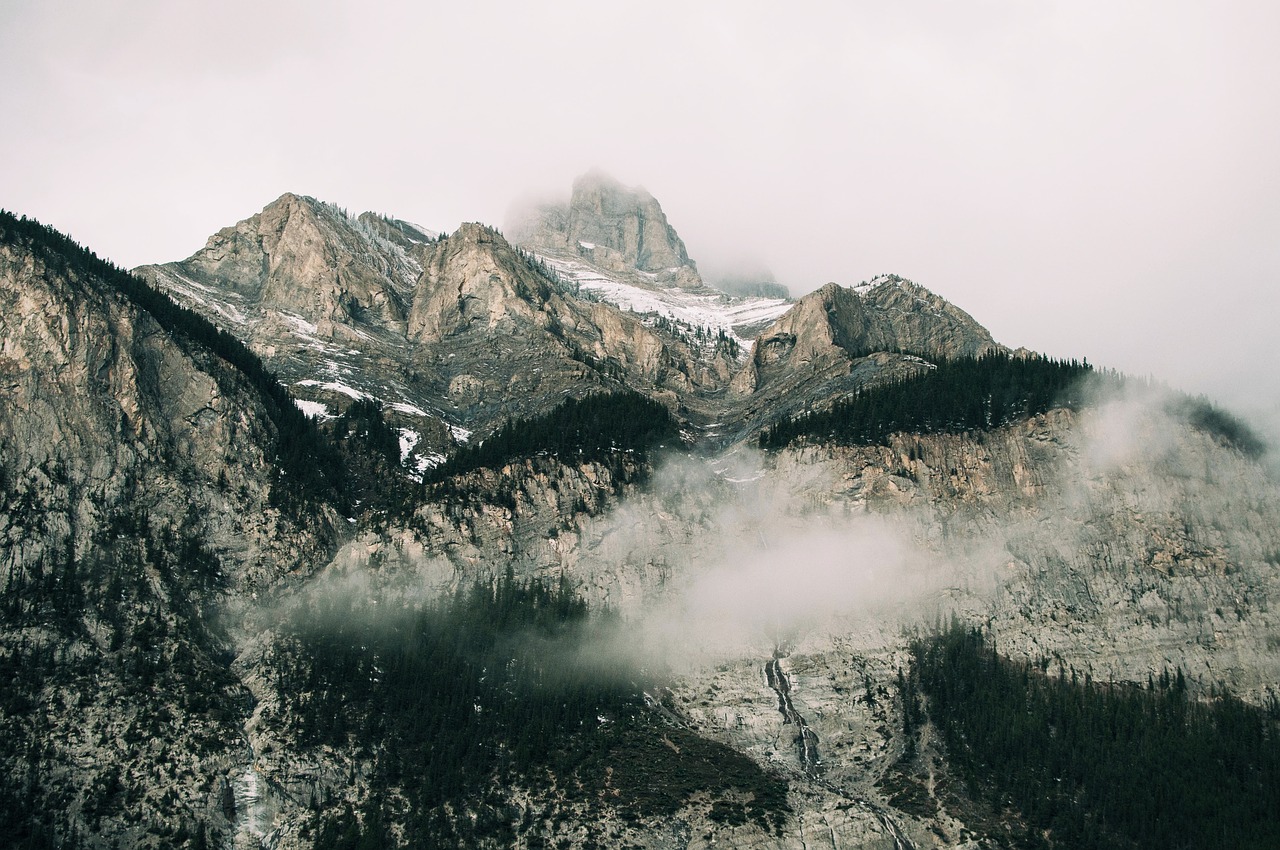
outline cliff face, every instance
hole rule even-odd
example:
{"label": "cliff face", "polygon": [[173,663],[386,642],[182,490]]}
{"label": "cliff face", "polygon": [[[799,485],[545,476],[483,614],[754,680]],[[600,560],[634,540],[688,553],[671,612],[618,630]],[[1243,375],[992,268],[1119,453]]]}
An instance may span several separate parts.
{"label": "cliff face", "polygon": [[590,172],[575,180],[570,200],[565,205],[551,204],[528,211],[514,224],[513,239],[535,250],[567,251],[582,255],[598,266],[615,271],[634,270],[662,275],[664,279],[685,287],[699,287],[701,280],[682,240],[668,221],[658,201],[644,189],[626,187],[601,172]]}
{"label": "cliff face", "polygon": [[988,332],[967,314],[919,285],[895,278],[852,289],[830,283],[804,297],[756,339],[750,361],[734,380],[734,389],[741,393],[756,392],[770,382],[793,372],[819,370],[833,363],[845,366],[869,353],[906,351],[926,357],[950,357],[975,356],[998,348]]}
{"label": "cliff face", "polygon": [[272,474],[267,452],[275,430],[243,376],[208,351],[176,339],[104,282],[7,231],[0,246],[0,377],[6,392],[0,411],[0,519],[0,656],[8,677],[1,716],[4,810],[40,813],[51,836],[85,835],[92,845],[164,846],[171,834],[206,823],[215,837],[236,829],[229,779],[246,751],[241,725],[248,693],[229,668],[238,643],[234,611],[253,594],[327,560],[326,517],[304,528],[271,506]]}
{"label": "cliff face", "polygon": [[[892,780],[906,746],[894,680],[905,661],[903,631],[953,614],[989,628],[1004,652],[1030,660],[1048,658],[1051,673],[1138,682],[1180,667],[1196,689],[1222,684],[1261,702],[1280,675],[1272,646],[1278,625],[1267,602],[1280,588],[1280,490],[1255,461],[1143,401],[1116,401],[1082,413],[1055,411],[990,433],[899,436],[887,447],[807,446],[765,456],[740,448],[708,458],[669,454],[645,485],[625,484],[597,465],[565,465],[548,458],[471,474],[462,485],[473,502],[423,504],[407,527],[366,534],[348,545],[328,569],[328,579],[392,601],[412,585],[447,594],[479,575],[568,576],[590,599],[625,613],[624,648],[600,649],[673,665],[679,673],[664,700],[679,722],[789,776],[794,815],[781,835],[717,823],[695,805],[659,821],[612,825],[626,840],[644,847],[683,846],[701,833],[750,847],[893,846],[894,835],[917,846],[974,847],[965,818],[939,791],[934,815],[893,803]],[[288,737],[258,743],[278,754],[261,764],[273,783],[304,800],[317,776],[327,799],[362,799],[362,781],[349,778],[358,755],[335,753],[326,765],[294,759]],[[524,821],[595,817],[527,787],[511,792]],[[793,740],[801,727],[813,733],[812,754]],[[927,758],[945,759],[925,735]],[[586,840],[563,835],[572,847]]]}
{"label": "cliff face", "polygon": [[[583,190],[582,215],[621,223],[597,248],[630,270],[609,278],[585,253],[530,255],[478,223],[441,238],[414,226],[290,195],[215,237],[190,260],[144,269],[148,277],[248,342],[306,400],[334,411],[356,396],[381,398],[394,424],[440,452],[510,416],[530,416],[590,390],[632,388],[663,401],[684,425],[684,438],[646,457],[614,448],[607,463],[544,451],[459,475],[435,490],[412,481],[412,459],[377,482],[407,507],[343,520],[329,507],[280,512],[279,434],[264,401],[241,371],[124,298],[103,278],[12,237],[0,246],[0,666],[14,682],[0,705],[0,811],[38,811],[59,838],[75,833],[88,845],[313,848],[348,805],[408,817],[403,789],[384,769],[385,742],[366,737],[360,722],[325,744],[305,737],[311,681],[285,616],[323,598],[357,599],[373,625],[495,576],[564,580],[593,603],[620,612],[622,627],[589,648],[603,659],[672,675],[636,699],[671,729],[712,738],[788,779],[790,813],[775,831],[695,793],[647,817],[571,795],[565,775],[528,776],[450,805],[461,822],[489,806],[512,830],[486,846],[629,844],[644,847],[978,847],[981,839],[947,792],[946,756],[925,730],[917,743],[930,775],[918,799],[905,801],[894,784],[907,749],[895,673],[906,664],[904,633],[952,615],[989,629],[1003,652],[1106,680],[1137,681],[1177,666],[1197,690],[1222,683],[1258,703],[1280,682],[1272,598],[1280,589],[1280,488],[1256,460],[1152,398],[1102,398],[1080,413],[1057,410],[987,432],[893,436],[885,447],[800,446],[765,455],[748,448],[761,426],[871,384],[924,372],[934,359],[1000,350],[973,318],[919,286],[891,277],[850,289],[829,285],[791,305],[671,287],[636,264],[679,261],[683,245],[642,253],[659,238],[605,188]],[[375,657],[358,680],[376,690],[382,670]],[[736,329],[765,326],[752,346]]]}
{"label": "cliff face", "polygon": [[483,224],[465,224],[448,237],[430,235],[410,224],[366,213],[354,218],[331,206],[305,197],[287,194],[256,215],[215,235],[204,249],[187,260],[138,270],[148,280],[245,340],[312,410],[332,416],[358,398],[377,398],[395,425],[414,435],[414,460],[450,451],[459,434],[487,431],[506,419],[537,415],[569,393],[626,384],[661,397],[724,383],[733,366],[731,355],[592,301],[557,283],[552,271]]}

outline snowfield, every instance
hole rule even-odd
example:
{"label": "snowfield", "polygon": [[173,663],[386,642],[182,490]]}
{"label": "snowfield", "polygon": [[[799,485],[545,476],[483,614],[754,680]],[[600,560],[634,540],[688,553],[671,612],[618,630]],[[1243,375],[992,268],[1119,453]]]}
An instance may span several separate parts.
{"label": "snowfield", "polygon": [[757,298],[739,298],[709,290],[691,291],[675,288],[651,289],[624,282],[609,276],[597,267],[583,261],[558,258],[538,254],[538,258],[564,279],[576,283],[580,290],[594,294],[601,299],[622,309],[645,315],[661,316],[693,327],[710,330],[712,339],[721,332],[736,340],[745,352],[749,350],[756,331],[775,321],[791,308],[793,302],[783,299]]}

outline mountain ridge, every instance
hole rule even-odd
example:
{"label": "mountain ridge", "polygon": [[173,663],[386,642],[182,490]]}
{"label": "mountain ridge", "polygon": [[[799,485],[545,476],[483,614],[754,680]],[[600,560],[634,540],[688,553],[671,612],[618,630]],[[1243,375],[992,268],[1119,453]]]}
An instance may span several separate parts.
{"label": "mountain ridge", "polygon": [[[939,743],[939,706],[913,703],[907,632],[951,616],[989,631],[1014,658],[1069,676],[1131,684],[1176,669],[1193,694],[1228,685],[1261,706],[1280,684],[1271,598],[1280,590],[1280,491],[1257,455],[1136,390],[940,432],[886,429],[872,444],[845,445],[819,436],[761,454],[751,444],[768,425],[957,360],[1006,351],[967,313],[916,284],[888,275],[851,289],[831,284],[796,301],[736,299],[549,249],[524,249],[480,223],[447,235],[287,193],[258,214],[218,233],[191,259],[138,271],[258,354],[300,402],[325,406],[312,427],[359,481],[350,506],[331,496],[278,504],[296,486],[268,400],[236,364],[164,324],[67,258],[44,260],[7,236],[0,251],[0,378],[17,402],[0,407],[0,661],[16,682],[0,706],[5,772],[0,836],[50,845],[304,849],[428,840],[479,847],[815,846],[1006,847],[1018,813],[983,807]],[[561,668],[659,677],[598,716],[575,702],[571,747],[508,773],[507,740],[474,750],[486,788],[463,787],[428,807],[364,702],[401,712],[407,660],[392,652],[367,652],[454,599],[515,617],[520,593],[540,600],[551,587],[562,610],[607,609],[622,619],[618,634],[592,633],[584,651],[515,629],[463,694],[493,688],[493,664],[550,683]],[[448,730],[399,714],[425,752],[468,739],[468,720],[498,707],[481,699],[450,708]],[[601,426],[559,425],[555,440],[539,441],[533,422],[571,423],[612,410],[648,442],[612,445]],[[465,441],[493,458],[423,476],[422,454],[454,455]],[[713,781],[720,769],[734,772],[730,793]],[[326,629],[325,612],[339,610],[343,627]]]}

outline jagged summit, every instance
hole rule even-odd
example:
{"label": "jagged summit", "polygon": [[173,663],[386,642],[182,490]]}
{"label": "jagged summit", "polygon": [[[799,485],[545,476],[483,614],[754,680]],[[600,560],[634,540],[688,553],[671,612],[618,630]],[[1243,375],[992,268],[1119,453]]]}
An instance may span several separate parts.
{"label": "jagged summit", "polygon": [[731,382],[731,393],[748,397],[746,423],[758,414],[763,420],[822,406],[833,398],[867,384],[912,374],[929,366],[921,357],[950,357],[975,356],[999,347],[988,331],[966,313],[924,287],[893,275],[851,288],[831,282],[804,296],[756,338],[750,357]]}
{"label": "jagged summit", "polygon": [[[484,430],[508,416],[529,414],[586,385],[616,382],[688,406],[692,422],[723,420],[726,406],[747,408],[727,415],[736,425],[717,439],[740,439],[778,415],[825,402],[857,385],[917,369],[920,363],[897,356],[868,360],[874,352],[951,356],[978,353],[996,345],[988,333],[965,313],[917,284],[889,275],[851,289],[830,285],[799,299],[733,296],[702,285],[693,262],[654,273],[636,265],[688,261],[687,252],[652,196],[595,171],[578,179],[569,204],[543,209],[542,226],[521,248],[487,225],[469,222],[447,237],[373,212],[356,215],[309,196],[288,192],[251,217],[221,230],[188,260],[138,269],[144,276],[243,339],[287,382],[306,410],[322,416],[341,411],[354,399],[375,398],[396,414],[420,453],[445,453],[459,435]],[[601,240],[580,239],[568,249],[569,233]]]}
{"label": "jagged summit", "polygon": [[[235,334],[239,343],[59,235],[0,213],[0,442],[0,667],[7,679],[0,719],[0,846],[317,849],[336,846],[681,847],[694,843],[779,850],[809,844],[965,849],[1072,836],[1025,820],[1007,797],[954,792],[992,787],[1007,758],[971,759],[946,736],[963,714],[937,697],[926,662],[953,656],[944,644],[906,644],[933,620],[998,638],[1002,654],[952,666],[971,685],[973,669],[1010,672],[1042,693],[1079,693],[1073,680],[1124,683],[1066,703],[1086,731],[1199,712],[1195,696],[1240,692],[1258,707],[1220,725],[1273,763],[1280,613],[1280,488],[1226,424],[1122,398],[1104,408],[1043,405],[1042,387],[958,379],[953,368],[1027,361],[941,362],[997,346],[973,318],[923,287],[890,275],[851,288],[829,284],[791,304],[648,283],[650,271],[606,272],[582,256],[530,255],[484,224],[464,224],[451,236],[291,194],[215,236],[192,259],[141,270],[180,301]],[[1176,758],[1210,749],[1172,737],[1173,748],[1129,763],[1171,765],[1193,787],[1198,763],[1246,766],[1229,791],[1280,788],[1245,758]],[[1053,731],[1048,716],[1004,698],[971,702],[1006,753],[1008,725]],[[812,411],[802,442],[752,451],[763,428]],[[306,421],[242,343],[256,350],[310,412],[344,411],[320,425]],[[1146,715],[1111,708],[1145,680],[1152,700]],[[1074,769],[1045,773],[1035,745],[1025,747],[1032,775],[1066,787]],[[432,474],[414,476],[414,447],[452,456]],[[1085,742],[1111,788],[1114,743]],[[1052,818],[1073,810],[1074,785],[1055,798]],[[748,311],[756,344],[736,344]]]}
{"label": "jagged summit", "polygon": [[703,284],[682,240],[668,221],[658,201],[644,188],[626,186],[604,172],[593,170],[575,179],[569,201],[545,204],[514,212],[508,227],[515,241],[535,251],[582,258],[603,269],[616,272],[638,272],[649,275],[654,282],[686,288],[698,288]]}
{"label": "jagged summit", "polygon": [[352,216],[336,206],[289,192],[254,215],[215,234],[201,251],[184,261],[141,267],[138,272],[191,308],[203,313],[244,340],[284,379],[307,412],[332,416],[357,399],[380,400],[424,461],[448,451],[456,441],[511,417],[532,415],[564,398],[603,385],[630,384],[652,394],[683,393],[729,380],[738,349],[727,340],[654,324],[579,294],[573,283],[559,280],[553,270],[485,224],[465,223],[449,236],[438,236],[416,225],[370,213]]}

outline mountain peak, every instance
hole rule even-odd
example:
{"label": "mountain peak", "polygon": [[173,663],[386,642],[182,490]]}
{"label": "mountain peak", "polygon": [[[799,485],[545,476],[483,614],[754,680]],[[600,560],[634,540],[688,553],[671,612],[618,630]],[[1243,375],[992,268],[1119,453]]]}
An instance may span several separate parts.
{"label": "mountain peak", "polygon": [[683,242],[655,198],[644,188],[626,186],[607,173],[596,169],[579,176],[574,182],[570,201],[545,204],[515,212],[509,228],[516,242],[536,250],[584,257],[599,267],[615,270],[635,270],[648,274],[674,274],[682,287],[700,287],[702,282]]}
{"label": "mountain peak", "polygon": [[627,187],[618,180],[611,174],[599,168],[593,168],[576,177],[573,183],[573,192],[602,190],[609,191],[641,193],[648,195],[650,194],[641,187]]}

